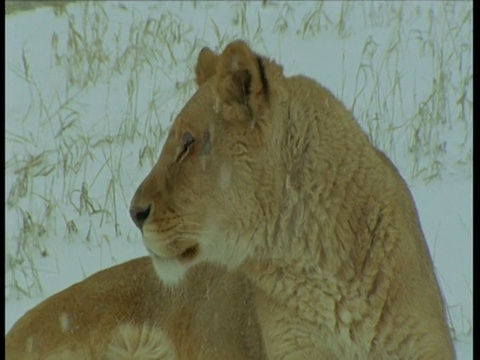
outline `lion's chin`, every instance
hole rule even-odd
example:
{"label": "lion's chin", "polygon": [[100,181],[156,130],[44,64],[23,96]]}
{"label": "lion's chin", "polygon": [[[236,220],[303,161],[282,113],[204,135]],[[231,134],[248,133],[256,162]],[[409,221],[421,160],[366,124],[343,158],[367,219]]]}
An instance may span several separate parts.
{"label": "lion's chin", "polygon": [[156,272],[162,283],[167,286],[175,286],[179,285],[184,278],[186,273],[190,267],[189,265],[180,263],[178,260],[173,259],[169,261],[166,261],[162,259],[159,259],[152,255],[152,261]]}
{"label": "lion's chin", "polygon": [[185,276],[188,269],[196,263],[198,262],[199,249],[199,245],[197,242],[189,241],[177,241],[173,242],[169,242],[167,250],[159,246],[155,249],[146,247],[151,257],[156,272],[163,284],[174,286],[179,284]]}

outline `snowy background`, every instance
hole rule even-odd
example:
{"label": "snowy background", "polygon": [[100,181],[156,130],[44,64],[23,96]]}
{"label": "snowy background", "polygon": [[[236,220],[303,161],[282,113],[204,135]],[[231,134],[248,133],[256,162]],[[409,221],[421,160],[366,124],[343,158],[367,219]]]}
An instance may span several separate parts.
{"label": "snowy background", "polygon": [[349,107],[375,144],[390,156],[411,187],[448,307],[449,321],[459,359],[473,359],[472,272],[472,72],[472,2],[264,2],[164,2],[90,1],[12,12],[6,16],[6,147],[5,332],[27,310],[56,292],[102,269],[135,257],[146,255],[139,233],[128,216],[128,205],[136,188],[155,162],[170,124],[185,102],[195,91],[193,69],[199,51],[204,45],[220,52],[231,39],[246,39],[257,52],[270,56],[283,65],[286,75],[303,74],[315,79],[327,87]]}

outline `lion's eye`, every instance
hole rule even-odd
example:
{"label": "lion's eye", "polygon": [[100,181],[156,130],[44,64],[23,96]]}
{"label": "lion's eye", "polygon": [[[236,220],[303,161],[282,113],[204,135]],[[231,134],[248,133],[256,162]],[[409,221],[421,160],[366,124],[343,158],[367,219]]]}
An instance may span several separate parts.
{"label": "lion's eye", "polygon": [[191,133],[187,131],[183,135],[183,140],[184,152],[186,152],[192,147],[195,142],[195,139]]}
{"label": "lion's eye", "polygon": [[187,131],[183,135],[182,141],[183,143],[183,148],[181,152],[178,156],[176,160],[178,162],[182,160],[188,153],[194,144],[196,140],[195,139],[191,133]]}

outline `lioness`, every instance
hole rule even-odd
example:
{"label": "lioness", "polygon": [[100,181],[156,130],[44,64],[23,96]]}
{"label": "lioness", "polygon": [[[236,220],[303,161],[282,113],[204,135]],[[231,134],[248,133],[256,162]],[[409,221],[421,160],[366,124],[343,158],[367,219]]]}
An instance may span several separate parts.
{"label": "lioness", "polygon": [[234,41],[219,56],[207,48],[201,51],[195,71],[198,90],[187,103],[174,122],[157,163],[138,189],[131,203],[131,216],[143,234],[143,239],[159,276],[166,284],[181,284],[189,269],[198,264],[211,263],[225,265],[228,269],[241,271],[253,284],[254,301],[269,359],[453,359],[454,351],[445,316],[445,308],[413,200],[403,179],[383,153],[374,148],[349,111],[326,89],[311,79],[302,76],[284,77],[280,65],[253,52],[244,42]]}
{"label": "lioness", "polygon": [[231,359],[266,359],[261,339],[261,335],[252,301],[252,293],[248,281],[239,273],[227,272],[209,264],[201,265],[189,273],[181,286],[171,289],[162,285],[155,273],[149,257],[136,259],[100,272],[69,288],[49,298],[25,314],[13,327],[6,336],[6,360],[140,360]]}

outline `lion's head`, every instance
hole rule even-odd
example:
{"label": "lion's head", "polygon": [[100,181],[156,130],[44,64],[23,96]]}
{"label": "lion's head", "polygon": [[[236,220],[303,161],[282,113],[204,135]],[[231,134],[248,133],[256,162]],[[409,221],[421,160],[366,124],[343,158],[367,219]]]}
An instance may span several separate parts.
{"label": "lion's head", "polygon": [[282,185],[271,174],[281,171],[279,151],[273,147],[282,146],[274,142],[275,130],[271,125],[271,118],[275,115],[270,106],[276,94],[272,92],[271,82],[282,81],[281,67],[253,53],[245,43],[238,41],[230,44],[219,56],[206,47],[200,52],[195,71],[198,90],[183,108],[172,125],[159,159],[150,173],[141,184],[133,197],[130,210],[133,220],[142,231],[144,242],[163,281],[167,283],[177,283],[188,268],[200,262],[211,262],[223,264],[231,268],[240,264],[261,247],[260,238],[266,239],[266,232],[272,231],[271,213],[279,205],[277,199],[281,194]]}

